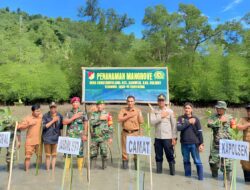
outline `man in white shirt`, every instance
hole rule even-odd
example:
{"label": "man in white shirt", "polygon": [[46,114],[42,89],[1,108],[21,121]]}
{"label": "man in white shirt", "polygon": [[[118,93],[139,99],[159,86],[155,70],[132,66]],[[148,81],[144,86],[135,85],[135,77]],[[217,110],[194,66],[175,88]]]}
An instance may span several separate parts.
{"label": "man in white shirt", "polygon": [[177,136],[176,119],[172,110],[166,106],[166,97],[164,94],[160,94],[157,98],[158,104],[158,108],[155,109],[151,112],[150,117],[151,123],[155,128],[155,141],[154,145],[155,149],[155,157],[157,169],[157,173],[162,173],[163,151],[164,150],[168,163],[169,163],[170,175],[175,175],[175,164],[174,151],[174,147],[176,144],[177,140]]}

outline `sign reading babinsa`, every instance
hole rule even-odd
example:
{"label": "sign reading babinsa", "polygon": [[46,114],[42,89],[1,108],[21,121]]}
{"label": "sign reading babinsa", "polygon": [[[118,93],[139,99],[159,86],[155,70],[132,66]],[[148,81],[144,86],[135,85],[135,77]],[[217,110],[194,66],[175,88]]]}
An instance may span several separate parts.
{"label": "sign reading babinsa", "polygon": [[135,96],[137,102],[144,103],[155,103],[158,95],[162,93],[166,95],[167,99],[166,101],[169,102],[168,76],[168,71],[166,67],[150,67],[144,68],[140,67],[132,68],[82,68],[83,72],[82,102],[92,103],[98,100],[104,100],[111,103],[114,102],[124,102],[129,95]]}

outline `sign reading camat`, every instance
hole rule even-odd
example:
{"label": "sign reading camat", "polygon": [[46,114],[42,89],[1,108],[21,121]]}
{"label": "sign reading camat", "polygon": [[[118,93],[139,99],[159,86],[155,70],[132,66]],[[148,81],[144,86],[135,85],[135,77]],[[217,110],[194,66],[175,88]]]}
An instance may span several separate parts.
{"label": "sign reading camat", "polygon": [[57,149],[58,152],[68,154],[79,155],[81,140],[81,139],[66,137],[59,137],[59,139]]}
{"label": "sign reading camat", "polygon": [[219,146],[220,153],[220,157],[233,159],[244,160],[249,161],[249,143],[247,142],[239,141],[229,140],[221,139],[220,142],[220,148]]}
{"label": "sign reading camat", "polygon": [[10,141],[10,132],[0,132],[0,147],[9,147]]}
{"label": "sign reading camat", "polygon": [[135,154],[146,155],[150,155],[151,153],[151,138],[149,137],[137,137],[129,136],[127,137],[126,146],[126,150],[128,154]]}

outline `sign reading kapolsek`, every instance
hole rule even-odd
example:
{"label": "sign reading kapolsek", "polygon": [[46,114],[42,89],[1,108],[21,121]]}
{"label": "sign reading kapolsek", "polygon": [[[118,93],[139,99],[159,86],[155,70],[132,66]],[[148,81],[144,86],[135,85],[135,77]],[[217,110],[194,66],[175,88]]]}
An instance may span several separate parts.
{"label": "sign reading kapolsek", "polygon": [[9,147],[10,141],[10,132],[0,132],[0,147]]}
{"label": "sign reading kapolsek", "polygon": [[220,153],[220,157],[233,159],[244,160],[249,161],[249,144],[248,142],[238,141],[222,139],[220,141],[220,148],[219,146]]}
{"label": "sign reading kapolsek", "polygon": [[80,147],[81,143],[81,139],[66,137],[59,137],[57,149],[58,152],[68,154],[79,155]]}
{"label": "sign reading kapolsek", "polygon": [[151,153],[151,138],[149,137],[137,137],[129,136],[127,137],[126,146],[126,150],[128,154],[135,154],[146,155],[150,155]]}

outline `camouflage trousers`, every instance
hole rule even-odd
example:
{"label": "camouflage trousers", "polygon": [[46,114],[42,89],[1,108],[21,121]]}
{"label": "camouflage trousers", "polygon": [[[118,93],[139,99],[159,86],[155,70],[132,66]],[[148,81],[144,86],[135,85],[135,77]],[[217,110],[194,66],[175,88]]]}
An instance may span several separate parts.
{"label": "camouflage trousers", "polygon": [[[232,170],[232,161],[231,159],[221,158],[220,159],[219,153],[219,149],[218,149],[214,147],[212,147],[210,151],[209,162],[210,166],[213,165],[213,169],[215,170],[220,168],[221,171],[224,172],[224,168],[226,168],[226,172],[231,172]],[[224,159],[225,161],[225,167],[224,164]]]}
{"label": "camouflage trousers", "polygon": [[92,140],[90,148],[90,155],[91,159],[96,158],[98,155],[99,149],[100,147],[100,153],[103,159],[107,159],[108,153],[108,146],[106,141],[98,142],[96,142]]}
{"label": "camouflage trousers", "polygon": [[[7,149],[6,158],[6,163],[9,164],[11,160],[12,147],[13,141],[11,138],[10,143],[10,144],[8,148],[5,149]],[[13,161],[17,160],[16,159],[16,147],[14,147]],[[1,151],[2,147],[1,149],[0,147],[0,153]]]}

